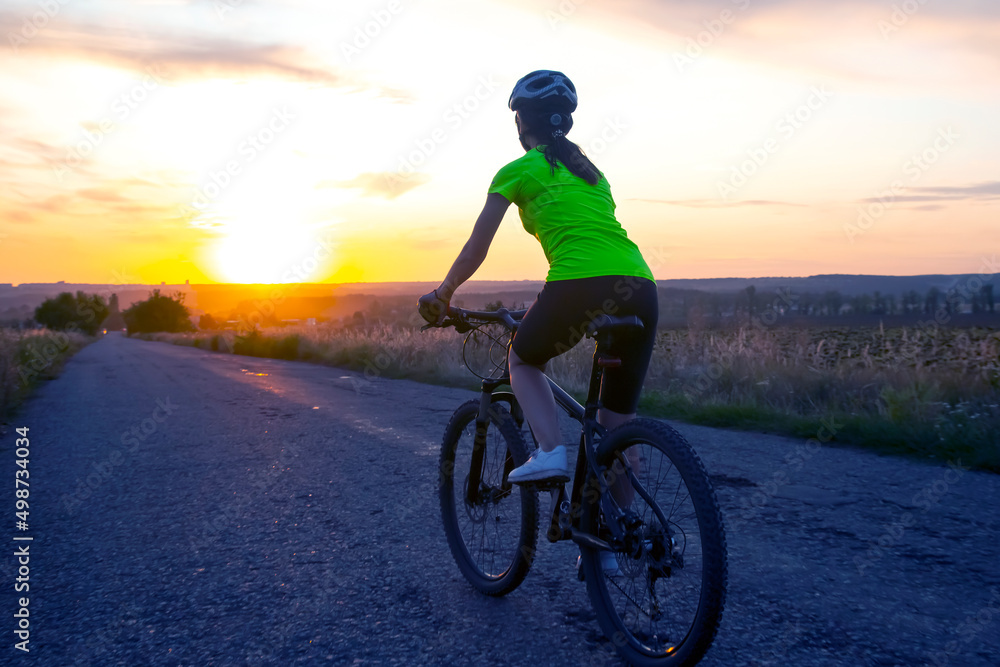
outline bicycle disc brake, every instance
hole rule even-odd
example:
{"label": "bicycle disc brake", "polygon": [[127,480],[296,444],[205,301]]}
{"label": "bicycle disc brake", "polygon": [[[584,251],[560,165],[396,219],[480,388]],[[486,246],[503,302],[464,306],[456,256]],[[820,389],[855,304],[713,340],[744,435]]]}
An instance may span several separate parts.
{"label": "bicycle disc brake", "polygon": [[[475,504],[471,504],[466,500],[462,503],[465,508],[466,514],[473,523],[482,523],[486,520],[491,505],[498,501],[496,490],[486,485],[481,483],[478,495],[479,500]],[[463,499],[468,499],[468,475],[463,483]]]}

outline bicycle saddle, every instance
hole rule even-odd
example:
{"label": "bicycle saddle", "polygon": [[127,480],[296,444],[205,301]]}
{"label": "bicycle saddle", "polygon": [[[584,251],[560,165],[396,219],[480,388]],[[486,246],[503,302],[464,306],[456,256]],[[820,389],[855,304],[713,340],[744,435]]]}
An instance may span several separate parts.
{"label": "bicycle saddle", "polygon": [[618,317],[605,314],[601,314],[596,317],[588,324],[587,331],[587,336],[594,338],[610,332],[614,330],[621,331],[638,331],[644,328],[642,320],[637,316],[630,316]]}

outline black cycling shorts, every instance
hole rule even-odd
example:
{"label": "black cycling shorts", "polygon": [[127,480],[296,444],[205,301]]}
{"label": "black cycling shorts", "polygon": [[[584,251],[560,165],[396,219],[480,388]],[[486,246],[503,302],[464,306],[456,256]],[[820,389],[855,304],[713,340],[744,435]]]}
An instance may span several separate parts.
{"label": "black cycling shorts", "polygon": [[600,397],[604,407],[617,413],[630,414],[635,412],[654,345],[658,315],[657,289],[654,282],[644,278],[627,276],[602,276],[547,282],[521,321],[513,340],[512,347],[520,359],[529,364],[542,366],[552,358],[570,350],[585,337],[587,326],[599,314],[622,316],[637,315],[643,322],[645,329],[626,338],[616,336],[610,353],[623,359],[621,367],[604,369]]}

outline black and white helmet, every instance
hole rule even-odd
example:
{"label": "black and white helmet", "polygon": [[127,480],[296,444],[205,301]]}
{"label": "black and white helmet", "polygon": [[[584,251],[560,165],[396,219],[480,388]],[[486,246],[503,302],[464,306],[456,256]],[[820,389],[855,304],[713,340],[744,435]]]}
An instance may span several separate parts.
{"label": "black and white helmet", "polygon": [[509,107],[513,112],[525,107],[540,107],[572,113],[577,108],[577,94],[574,84],[561,72],[549,70],[537,70],[526,75],[517,81],[509,100]]}

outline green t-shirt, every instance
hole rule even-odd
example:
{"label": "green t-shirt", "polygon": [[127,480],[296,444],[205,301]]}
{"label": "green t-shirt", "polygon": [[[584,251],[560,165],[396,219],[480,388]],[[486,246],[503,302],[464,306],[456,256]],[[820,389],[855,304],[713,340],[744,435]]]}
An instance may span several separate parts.
{"label": "green t-shirt", "polygon": [[548,281],[615,275],[643,277],[653,280],[653,275],[635,243],[630,240],[614,214],[615,206],[607,180],[602,176],[597,184],[591,185],[561,164],[552,172],[541,146],[499,169],[489,189],[489,193],[498,193],[517,205],[524,229],[539,240],[549,264]]}

